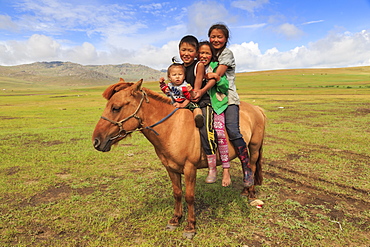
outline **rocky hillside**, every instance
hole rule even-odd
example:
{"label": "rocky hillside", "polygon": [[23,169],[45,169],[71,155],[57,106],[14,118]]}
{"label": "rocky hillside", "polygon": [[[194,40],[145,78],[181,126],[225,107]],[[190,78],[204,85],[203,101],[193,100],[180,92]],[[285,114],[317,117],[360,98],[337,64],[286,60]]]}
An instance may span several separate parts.
{"label": "rocky hillside", "polygon": [[144,81],[157,81],[160,77],[165,76],[165,72],[152,69],[146,66],[129,64],[111,65],[81,65],[76,63],[55,61],[56,62],[39,62],[15,66],[0,66],[0,81],[7,82],[11,81],[22,82],[27,84],[31,84],[57,86],[94,86],[111,84],[117,82],[121,78],[125,79],[125,81],[137,81],[140,79],[144,79]]}

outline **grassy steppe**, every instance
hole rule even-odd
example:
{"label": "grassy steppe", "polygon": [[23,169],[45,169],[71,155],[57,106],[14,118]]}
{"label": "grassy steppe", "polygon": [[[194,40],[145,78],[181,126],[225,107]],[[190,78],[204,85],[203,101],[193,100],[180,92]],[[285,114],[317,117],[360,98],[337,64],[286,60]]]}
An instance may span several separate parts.
{"label": "grassy steppe", "polygon": [[[360,68],[268,71],[237,74],[238,91],[242,100],[264,107],[268,120],[264,150],[264,184],[258,188],[259,196],[266,203],[262,209],[251,207],[239,194],[241,187],[241,170],[237,161],[232,162],[232,185],[228,188],[222,188],[220,176],[216,184],[204,184],[207,170],[199,170],[196,189],[197,234],[192,241],[182,238],[182,228],[172,231],[165,231],[164,227],[174,211],[171,184],[150,143],[139,132],[121,142],[108,153],[101,153],[94,150],[91,143],[91,134],[105,106],[105,101],[100,95],[106,87],[86,88],[49,88],[37,87],[24,89],[7,78],[6,82],[0,78],[0,86],[8,85],[0,94],[0,246],[7,246],[360,246],[368,246],[370,239],[370,183],[369,149],[370,123],[370,67]],[[157,82],[145,82],[145,86],[159,92]]]}

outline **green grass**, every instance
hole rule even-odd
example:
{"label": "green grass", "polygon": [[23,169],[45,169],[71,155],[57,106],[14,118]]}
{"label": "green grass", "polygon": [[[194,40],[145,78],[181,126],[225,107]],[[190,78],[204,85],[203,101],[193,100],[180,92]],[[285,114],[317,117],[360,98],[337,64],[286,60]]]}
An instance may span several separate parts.
{"label": "green grass", "polygon": [[[264,184],[258,188],[259,197],[266,203],[262,209],[251,207],[245,199],[239,196],[241,189],[241,170],[237,161],[232,162],[232,187],[222,188],[220,178],[216,184],[205,184],[206,170],[198,170],[196,194],[197,234],[193,240],[187,240],[182,237],[183,226],[171,232],[164,229],[173,212],[173,201],[171,184],[151,145],[141,134],[137,133],[122,141],[106,154],[94,151],[91,141],[92,132],[105,106],[105,100],[100,96],[105,87],[66,89],[37,88],[33,89],[16,88],[12,92],[6,91],[0,95],[0,246],[329,246],[366,246],[369,241],[370,195],[370,174],[368,140],[370,129],[369,76],[366,71],[349,70],[326,71],[308,75],[306,71],[282,71],[239,74],[237,78],[238,91],[243,100],[263,107],[268,118],[264,150]],[[159,92],[157,82],[145,82],[145,86]]]}

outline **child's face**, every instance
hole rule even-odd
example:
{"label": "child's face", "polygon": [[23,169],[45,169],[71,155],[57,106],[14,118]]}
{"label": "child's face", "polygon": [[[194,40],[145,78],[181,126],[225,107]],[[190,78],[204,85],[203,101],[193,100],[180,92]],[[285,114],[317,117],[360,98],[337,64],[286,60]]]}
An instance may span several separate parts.
{"label": "child's face", "polygon": [[199,53],[198,58],[200,62],[204,63],[204,65],[208,65],[211,61],[212,57],[212,52],[210,47],[208,46],[210,45],[203,45],[199,47]]}
{"label": "child's face", "polygon": [[185,66],[188,66],[192,64],[197,56],[197,52],[195,47],[187,43],[182,43],[179,48],[179,53],[180,57],[183,62]]}
{"label": "child's face", "polygon": [[168,76],[169,80],[176,86],[178,86],[182,84],[184,82],[185,78],[184,70],[180,67],[173,67],[170,72]]}
{"label": "child's face", "polygon": [[210,34],[209,39],[210,42],[215,49],[218,50],[224,47],[225,46],[227,41],[225,36],[222,30],[218,29],[213,29]]}

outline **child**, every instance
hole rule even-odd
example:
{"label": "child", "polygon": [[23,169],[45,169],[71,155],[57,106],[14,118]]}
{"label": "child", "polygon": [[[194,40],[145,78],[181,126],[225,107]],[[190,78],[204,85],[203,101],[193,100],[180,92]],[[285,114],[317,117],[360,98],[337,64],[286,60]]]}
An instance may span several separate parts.
{"label": "child", "polygon": [[[196,95],[193,100],[198,102],[203,114],[205,121],[204,126],[200,128],[201,143],[207,158],[208,166],[212,176],[207,176],[206,183],[214,183],[216,180],[216,176],[215,172],[216,166],[216,152],[217,144],[215,140],[216,134],[213,125],[213,111],[210,98],[208,94],[204,94],[200,96]],[[187,35],[180,40],[179,47],[179,53],[180,57],[183,62],[186,69],[186,81],[194,88],[194,92],[198,91],[205,86],[206,81],[203,80],[204,76],[204,64],[196,60],[197,55],[199,46],[199,42],[195,37],[191,35]],[[211,78],[207,83],[215,84],[215,80]]]}
{"label": "child", "polygon": [[[223,172],[222,186],[229,186],[231,182],[229,170],[230,167],[229,158],[228,146],[224,126],[225,128],[225,123],[224,112],[228,105],[228,99],[227,95],[228,89],[229,84],[225,76],[219,77],[215,72],[218,65],[217,59],[215,55],[215,51],[212,46],[208,41],[200,42],[199,47],[198,58],[200,62],[204,64],[205,68],[205,79],[209,79],[214,78],[217,82],[212,88],[211,83],[207,84],[202,90],[206,90],[211,87],[208,91],[208,93],[210,96],[211,102],[214,112],[214,129],[216,130],[217,136],[218,150],[220,154],[220,158],[222,162]],[[217,175],[217,169],[213,174]],[[212,176],[212,172],[211,174],[208,176]]]}
{"label": "child", "polygon": [[186,83],[185,78],[185,68],[182,64],[178,64],[174,63],[174,64],[170,65],[168,69],[168,77],[170,81],[166,86],[164,78],[160,78],[160,88],[167,96],[171,97],[174,107],[180,107],[180,104],[186,105],[183,107],[192,111],[195,117],[196,127],[201,128],[204,124],[204,118],[200,109],[196,104],[190,101],[192,94],[195,95],[193,91],[191,86]]}
{"label": "child", "polygon": [[208,32],[209,40],[216,52],[219,63],[219,65],[216,72],[219,76],[226,75],[229,84],[228,95],[228,106],[225,111],[225,125],[230,140],[235,148],[242,165],[243,173],[243,182],[245,187],[251,187],[254,183],[253,173],[250,167],[249,160],[249,156],[246,142],[244,140],[239,128],[239,107],[240,101],[238,93],[236,92],[235,79],[235,60],[232,51],[226,47],[229,37],[229,31],[226,25],[222,24],[216,24],[211,26]]}

